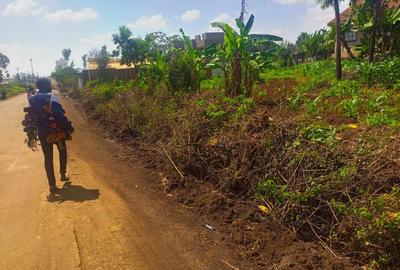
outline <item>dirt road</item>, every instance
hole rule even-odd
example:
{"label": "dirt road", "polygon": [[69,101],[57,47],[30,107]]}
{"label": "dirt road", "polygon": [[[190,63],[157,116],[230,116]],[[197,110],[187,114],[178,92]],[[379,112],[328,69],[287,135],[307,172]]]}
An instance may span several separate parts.
{"label": "dirt road", "polygon": [[[220,260],[233,261],[216,242],[208,240],[215,236],[201,227],[195,216],[183,209],[173,207],[167,198],[161,198],[148,181],[148,174],[138,166],[134,166],[121,154],[118,146],[106,139],[88,123],[70,101],[64,100],[67,113],[75,124],[76,132],[73,141],[69,143],[69,173],[73,183],[65,185],[58,197],[48,197],[48,188],[43,166],[43,157],[41,152],[32,152],[23,144],[25,136],[20,123],[23,117],[22,109],[26,104],[26,95],[20,95],[0,103],[0,269],[121,269],[156,270],[171,269],[232,269]],[[58,186],[63,187],[59,181]]]}

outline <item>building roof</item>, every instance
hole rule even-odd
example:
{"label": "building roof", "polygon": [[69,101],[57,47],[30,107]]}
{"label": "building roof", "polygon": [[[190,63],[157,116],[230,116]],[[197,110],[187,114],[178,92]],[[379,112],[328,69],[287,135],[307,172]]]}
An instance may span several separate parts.
{"label": "building roof", "polygon": [[[349,19],[352,14],[353,10],[354,9],[350,6],[344,10],[340,15],[340,21],[343,22]],[[400,0],[389,0],[387,4],[387,8],[396,8],[400,7]],[[356,6],[359,6],[363,4],[364,2],[364,0],[356,0]],[[327,25],[329,26],[333,26],[335,23],[335,18],[334,18],[330,21],[329,21]]]}

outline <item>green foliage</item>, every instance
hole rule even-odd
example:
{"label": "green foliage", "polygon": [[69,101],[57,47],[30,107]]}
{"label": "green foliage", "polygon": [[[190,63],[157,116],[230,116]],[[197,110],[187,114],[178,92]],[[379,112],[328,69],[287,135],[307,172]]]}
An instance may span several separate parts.
{"label": "green foliage", "polygon": [[398,244],[400,241],[400,223],[399,200],[400,199],[398,187],[394,187],[390,193],[377,196],[372,198],[370,207],[367,209],[365,208],[360,211],[353,213],[363,221],[364,226],[357,230],[357,237],[363,245],[366,250],[372,251],[373,257],[371,267],[379,269],[395,269],[400,263],[400,253],[398,249]]}
{"label": "green foliage", "polygon": [[290,67],[288,68],[271,68],[267,69],[262,73],[260,75],[260,79],[261,77],[264,81],[268,81],[272,79],[296,79],[298,75],[298,69],[297,71],[296,67]]}
{"label": "green foliage", "polygon": [[397,127],[400,126],[399,115],[399,111],[395,109],[384,108],[382,111],[375,113],[367,115],[366,120],[367,125],[372,126],[378,126],[385,125],[393,127]]}
{"label": "green foliage", "polygon": [[10,62],[9,58],[5,55],[1,53],[0,54],[0,83],[3,79],[3,70],[5,70]]}
{"label": "green foliage", "polygon": [[353,80],[343,80],[341,81],[334,81],[331,87],[328,88],[323,90],[322,95],[322,96],[327,97],[338,97],[342,98],[347,97],[351,97],[358,94],[360,91],[360,87],[358,82]]}
{"label": "green foliage", "polygon": [[282,41],[279,45],[279,47],[276,54],[276,62],[278,66],[283,67],[288,67],[293,65],[294,64],[293,55],[294,54],[296,50],[296,46],[288,41]]}
{"label": "green foliage", "polygon": [[74,66],[74,62],[69,60],[71,54],[71,50],[69,49],[62,49],[62,56],[64,57],[56,61],[56,63],[55,70],[52,72],[51,77],[57,81],[62,87],[75,84],[77,79],[79,76],[78,71]]}
{"label": "green foliage", "polygon": [[377,85],[381,85],[387,88],[393,88],[396,84],[400,83],[400,78],[398,74],[400,74],[400,57],[390,57],[377,62],[369,63],[362,61],[348,61],[345,68],[348,72],[353,73],[355,78],[361,82],[366,84],[369,86]]}
{"label": "green foliage", "polygon": [[216,56],[210,67],[222,69],[224,73],[226,96],[236,96],[244,94],[249,97],[252,95],[253,87],[259,73],[266,65],[268,60],[279,47],[275,42],[283,39],[272,35],[251,35],[250,33],[254,23],[254,15],[251,15],[245,24],[241,18],[236,19],[236,25],[239,31],[238,33],[228,24],[221,22],[215,22],[211,25],[220,29],[224,32],[224,43],[222,48],[223,52],[220,51]]}
{"label": "green foliage", "polygon": [[368,98],[366,103],[364,104],[366,108],[367,111],[371,113],[371,112],[375,112],[387,105],[389,104],[387,104],[390,100],[390,95],[391,95],[388,91],[384,91],[376,94],[372,93],[368,95],[370,95],[370,98]]}
{"label": "green foliage", "polygon": [[316,61],[304,64],[299,66],[302,72],[303,76],[305,76],[311,78],[319,78],[322,80],[329,80],[334,81],[335,77],[333,73],[335,69],[335,64],[334,62],[330,60],[325,60],[327,61]]}
{"label": "green foliage", "polygon": [[96,49],[90,52],[89,57],[95,60],[97,67],[99,71],[99,79],[101,80],[105,80],[109,79],[109,75],[107,72],[107,68],[110,61],[110,54],[107,50],[107,49],[106,45],[102,46],[100,50],[96,50]]}
{"label": "green foliage", "polygon": [[343,100],[339,105],[345,112],[345,115],[349,117],[354,119],[358,119],[359,114],[359,110],[361,103],[360,98],[356,96],[354,98],[348,99]]}
{"label": "green foliage", "polygon": [[[122,55],[121,62],[127,64],[135,64],[138,69],[140,69],[139,78],[142,87],[146,89],[150,92],[154,92],[158,86],[165,87],[173,94],[184,92],[193,92],[199,90],[201,81],[205,78],[205,57],[203,53],[195,51],[191,45],[190,39],[181,31],[185,45],[185,49],[169,48],[168,37],[164,34],[159,32],[148,34],[144,40],[140,39],[132,39],[130,30],[121,27],[119,35],[114,35],[114,42],[116,42],[119,53],[117,53]],[[131,49],[126,43],[136,47]],[[135,55],[131,52],[136,49]],[[139,49],[138,44],[142,44]]]}
{"label": "green foliage", "polygon": [[326,59],[333,53],[334,49],[334,43],[331,37],[330,33],[325,30],[321,29],[321,30],[314,32],[313,34],[301,33],[296,42],[297,47],[298,47],[300,52],[303,53],[306,58],[317,59],[317,60],[322,59]]}
{"label": "green foliage", "polygon": [[70,55],[71,57],[72,50],[68,48],[69,49],[63,49],[62,52],[63,59],[67,62],[70,60]]}
{"label": "green foliage", "polygon": [[221,121],[225,120],[226,118],[227,113],[223,108],[222,106],[215,104],[209,104],[207,107],[206,111],[206,115],[211,118],[214,119]]}
{"label": "green foliage", "polygon": [[312,100],[306,100],[306,104],[308,112],[313,115],[319,114],[318,113],[319,109],[318,108],[318,102],[320,98],[321,97],[318,97]]}
{"label": "green foliage", "polygon": [[198,90],[199,74],[196,72],[195,63],[190,55],[180,50],[175,50],[169,54],[166,61],[168,64],[166,68],[167,70],[167,81],[168,87],[171,92],[177,92],[181,91],[185,92],[196,91]]}
{"label": "green foliage", "polygon": [[318,185],[311,181],[309,188],[308,186],[303,192],[295,191],[289,191],[287,185],[280,185],[275,181],[270,179],[266,179],[266,180],[259,182],[257,190],[258,194],[263,198],[274,201],[277,205],[281,205],[287,201],[292,201],[301,204],[306,204],[315,197],[319,196],[323,189],[321,185]]}
{"label": "green foliage", "polygon": [[140,38],[133,38],[132,33],[127,26],[123,26],[119,28],[119,33],[113,35],[113,41],[116,46],[116,50],[113,52],[113,56],[119,56],[121,59],[121,63],[128,65],[144,63],[149,52],[149,47],[147,42]]}
{"label": "green foliage", "polygon": [[311,141],[320,143],[325,144],[332,145],[335,141],[336,129],[331,127],[325,126],[319,124],[315,124],[305,128],[301,130],[301,133],[304,138]]}
{"label": "green foliage", "polygon": [[25,90],[23,86],[17,82],[10,82],[12,83],[4,84],[0,84],[0,93],[2,94],[4,93],[6,97],[8,97],[16,95],[24,92]]}
{"label": "green foliage", "polygon": [[203,80],[202,79],[200,88],[202,89],[206,89],[211,90],[220,89],[224,87],[224,81],[223,77],[218,76],[214,76],[209,79]]}

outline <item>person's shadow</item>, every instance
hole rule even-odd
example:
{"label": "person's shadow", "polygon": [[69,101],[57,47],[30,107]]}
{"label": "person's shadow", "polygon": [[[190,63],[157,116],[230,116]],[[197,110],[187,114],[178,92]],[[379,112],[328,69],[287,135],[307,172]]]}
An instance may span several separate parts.
{"label": "person's shadow", "polygon": [[62,189],[60,189],[56,192],[49,195],[48,197],[48,201],[51,202],[55,202],[62,203],[66,201],[81,202],[89,201],[98,199],[100,195],[100,193],[98,189],[87,189],[84,187],[78,185],[74,185],[70,182],[66,182],[63,186]]}

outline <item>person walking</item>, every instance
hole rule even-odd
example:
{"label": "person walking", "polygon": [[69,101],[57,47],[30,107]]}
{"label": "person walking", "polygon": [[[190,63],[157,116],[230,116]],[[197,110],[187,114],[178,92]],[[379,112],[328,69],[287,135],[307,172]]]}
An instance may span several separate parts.
{"label": "person walking", "polygon": [[52,92],[52,88],[51,81],[46,78],[41,78],[37,80],[36,85],[38,89],[38,93],[28,98],[32,113],[36,116],[36,125],[39,139],[44,156],[44,163],[48,181],[50,188],[50,193],[55,193],[58,189],[56,185],[56,179],[54,171],[53,158],[53,146],[56,145],[59,152],[59,156],[61,181],[69,181],[69,177],[67,174],[67,150],[66,141],[71,139],[71,135],[74,129],[70,120],[65,116],[65,112],[58,97]]}

